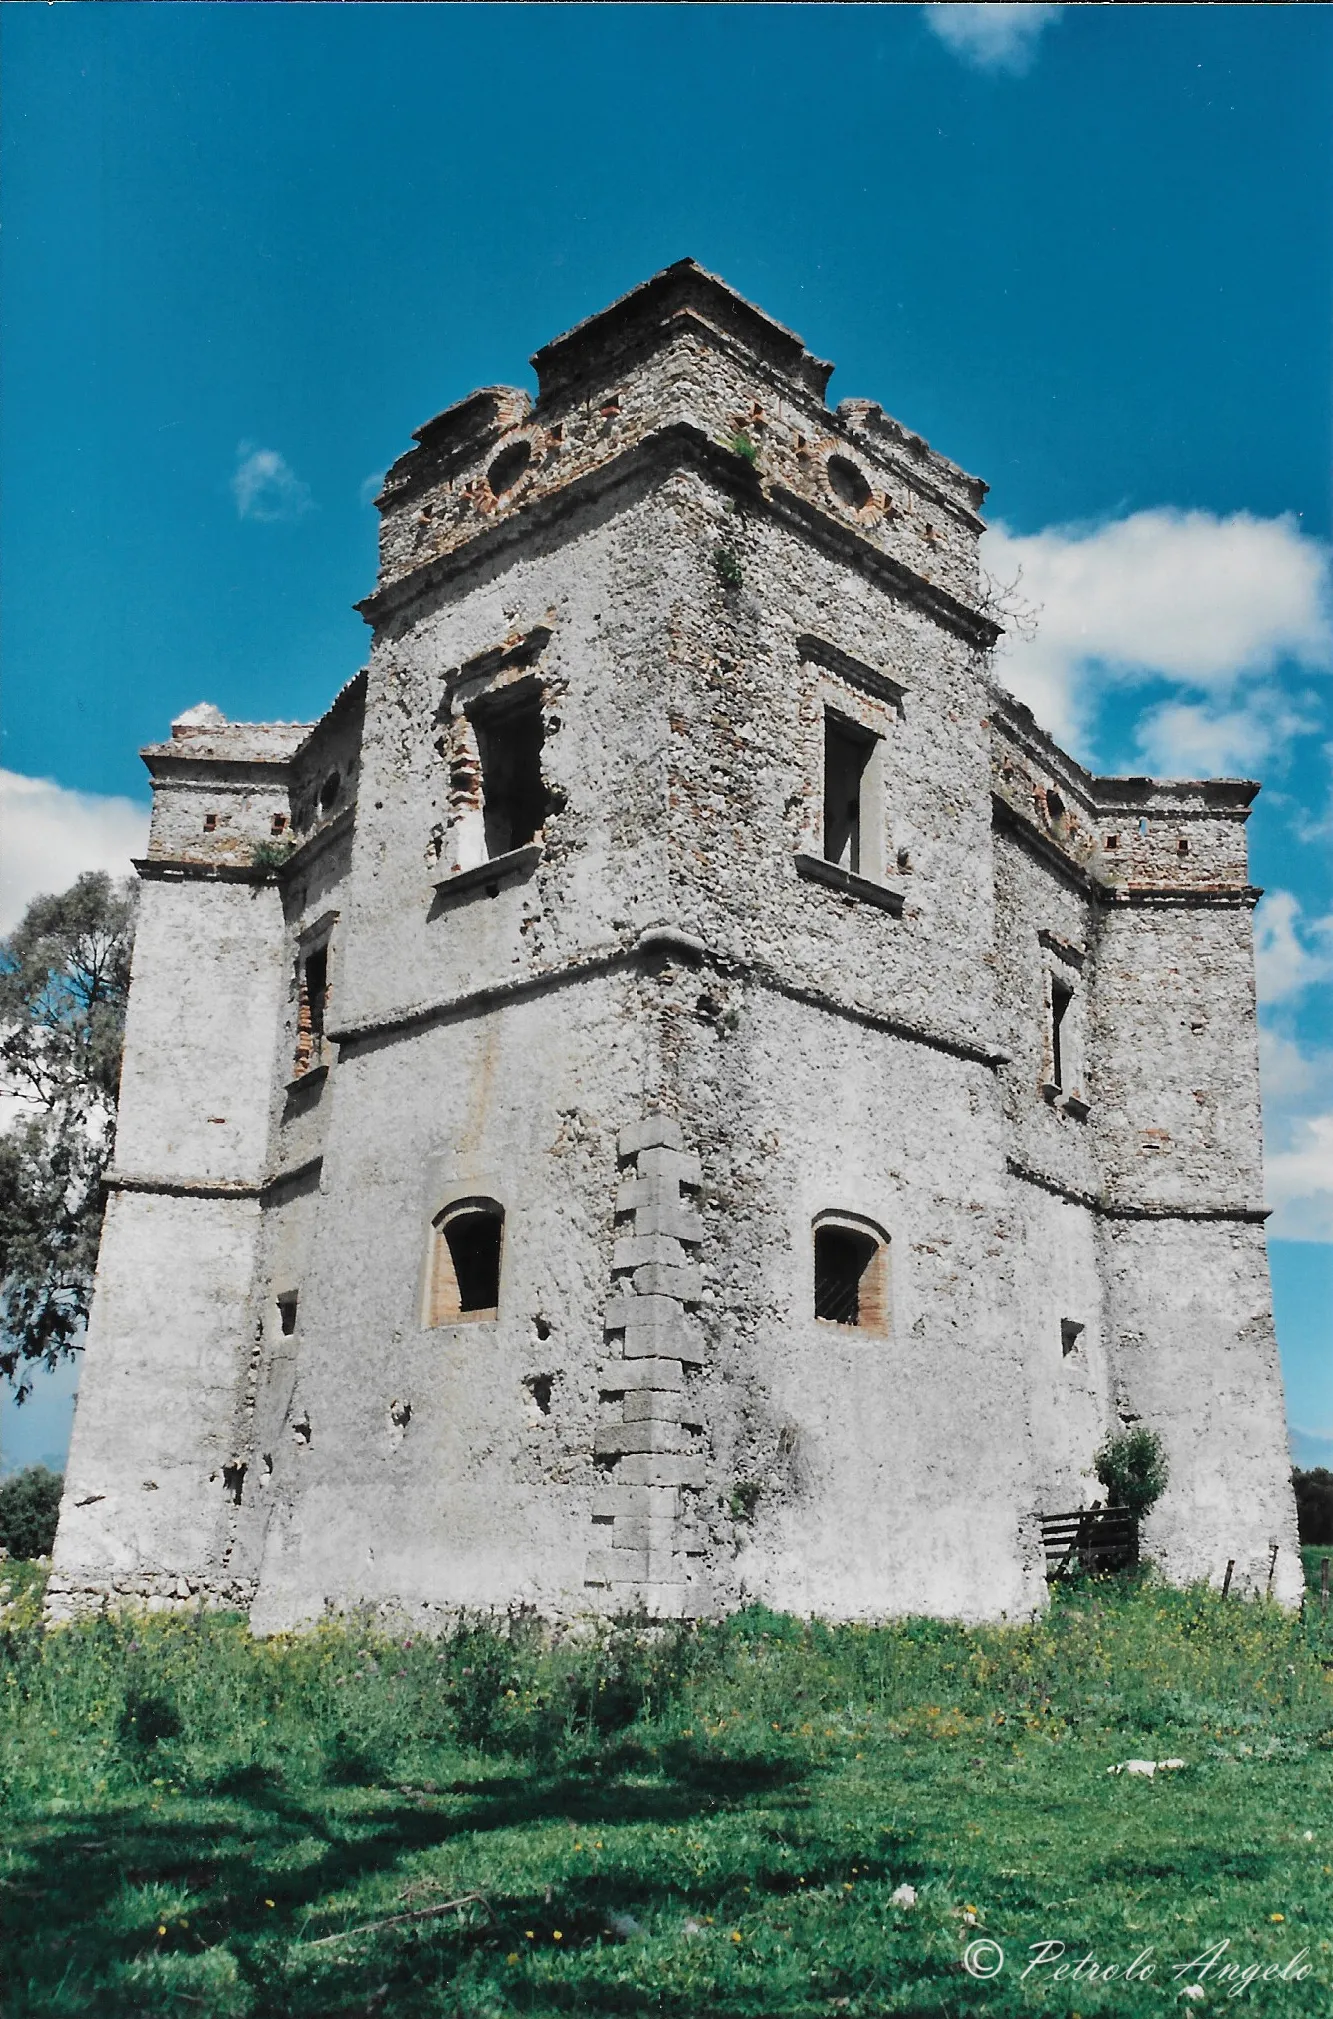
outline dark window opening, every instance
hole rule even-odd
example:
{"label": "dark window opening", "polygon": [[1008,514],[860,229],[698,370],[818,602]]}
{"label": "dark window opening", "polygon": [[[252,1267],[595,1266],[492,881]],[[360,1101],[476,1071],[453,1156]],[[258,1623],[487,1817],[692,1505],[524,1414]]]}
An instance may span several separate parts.
{"label": "dark window opening", "polygon": [[1106,838],[1106,849],[1111,850],[1118,849],[1119,843],[1119,838],[1118,834],[1109,834]]}
{"label": "dark window opening", "polygon": [[223,1465],[223,1480],[224,1490],[236,1506],[242,1505],[244,1483],[248,1466],[242,1462]]}
{"label": "dark window opening", "polygon": [[1065,1064],[1064,1056],[1063,1029],[1066,1017],[1073,999],[1073,989],[1054,978],[1051,984],[1051,1023],[1052,1083],[1057,1088],[1063,1088]]}
{"label": "dark window opening", "polygon": [[1054,789],[1045,792],[1045,802],[1048,814],[1052,821],[1057,821],[1062,818],[1066,810],[1064,800]]}
{"label": "dark window opening", "polygon": [[885,1319],[883,1279],[883,1244],[869,1234],[835,1224],[816,1227],[814,1239],[815,1317],[836,1324],[882,1330]]}
{"label": "dark window opening", "polygon": [[1067,1357],[1077,1348],[1079,1340],[1085,1329],[1083,1322],[1065,1318],[1061,1322],[1062,1357]]}
{"label": "dark window opening", "polygon": [[543,739],[542,703],[540,692],[529,690],[521,698],[477,710],[473,717],[482,768],[482,798],[487,855],[493,858],[530,844],[541,831],[549,804],[541,770]]}
{"label": "dark window opening", "polygon": [[826,712],[825,721],[824,812],[824,859],[854,874],[862,874],[862,807],[865,775],[875,738],[841,717]]}
{"label": "dark window opening", "polygon": [[292,1292],[280,1296],[276,1299],[279,1316],[280,1331],[283,1336],[292,1336],[296,1329],[298,1302],[298,1293]]}
{"label": "dark window opening", "polygon": [[431,1281],[429,1323],[433,1325],[495,1317],[498,1313],[500,1273],[504,1215],[500,1207],[490,1202],[473,1203],[450,1209],[436,1222]]}
{"label": "dark window opening", "polygon": [[326,945],[309,951],[301,968],[299,987],[295,1076],[299,1076],[321,1063],[328,995],[328,949]]}
{"label": "dark window opening", "polygon": [[325,814],[329,811],[337,799],[341,784],[340,773],[335,769],[326,777],[320,790],[319,799],[320,808]]}
{"label": "dark window opening", "polygon": [[527,440],[521,440],[502,450],[492,463],[488,471],[488,485],[496,498],[513,488],[526,471],[532,459],[532,446]]}
{"label": "dark window opening", "polygon": [[287,824],[287,815],[280,813],[275,813],[271,819],[271,833],[276,836],[281,834],[285,831]]}
{"label": "dark window opening", "polygon": [[211,832],[215,831],[217,826],[217,813],[207,813],[204,818],[204,832]]}
{"label": "dark window opening", "polygon": [[1184,856],[1190,852],[1190,844],[1187,837],[1182,836],[1178,838],[1177,847],[1178,854]]}
{"label": "dark window opening", "polygon": [[871,488],[860,468],[848,458],[836,455],[829,458],[827,471],[830,488],[839,501],[854,510],[861,510],[869,503],[872,496]]}

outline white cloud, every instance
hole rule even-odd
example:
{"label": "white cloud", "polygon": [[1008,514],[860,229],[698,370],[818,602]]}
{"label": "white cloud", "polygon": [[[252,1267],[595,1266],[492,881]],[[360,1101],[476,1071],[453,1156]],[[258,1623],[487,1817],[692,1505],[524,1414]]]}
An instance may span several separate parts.
{"label": "white cloud", "polygon": [[1319,1467],[1333,1468],[1333,1434],[1305,1430],[1292,1425],[1289,1430],[1289,1445],[1291,1458],[1295,1465],[1308,1469]]}
{"label": "white cloud", "polygon": [[1261,1082],[1265,1114],[1275,1117],[1288,1110],[1317,1084],[1318,1074],[1315,1060],[1293,1039],[1266,1026],[1261,1026],[1258,1033]]}
{"label": "white cloud", "polygon": [[309,487],[296,476],[280,452],[242,441],[237,450],[237,466],[230,482],[239,518],[265,522],[295,521],[314,507]]}
{"label": "white cloud", "polygon": [[1258,993],[1261,1000],[1270,1003],[1291,999],[1315,983],[1333,977],[1333,914],[1305,921],[1299,901],[1289,892],[1274,889],[1265,896],[1257,913],[1255,941]]}
{"label": "white cloud", "polygon": [[1023,537],[998,524],[983,538],[983,564],[997,581],[1010,581],[1022,569],[1021,596],[1039,609],[1034,637],[1008,636],[997,649],[995,673],[1060,739],[1078,743],[1087,732],[1099,686],[1166,678],[1193,692],[1145,717],[1141,734],[1146,750],[1181,760],[1191,752],[1253,762],[1255,729],[1269,750],[1298,727],[1292,706],[1275,695],[1244,698],[1237,717],[1234,697],[1238,684],[1271,674],[1284,658],[1317,669],[1329,665],[1328,550],[1288,515],[1270,519],[1159,507],[1093,527],[1056,527]]}
{"label": "white cloud", "polygon": [[54,782],[0,769],[0,934],[15,927],[33,896],[64,891],[85,870],[104,870],[118,878],[130,874],[130,857],[144,854],[147,845],[149,809],[127,798],[70,791]]}
{"label": "white cloud", "polygon": [[[1333,1048],[1303,1047],[1294,1035],[1269,1027],[1261,1027],[1259,1038],[1265,1157],[1265,1198],[1275,1210],[1267,1228],[1271,1237],[1290,1240],[1333,1241]],[[1287,938],[1284,907],[1277,907],[1277,946]],[[1279,952],[1275,957],[1279,982],[1290,979],[1280,971],[1288,956]]]}
{"label": "white cloud", "polygon": [[1022,75],[1030,68],[1041,33],[1063,12],[1058,4],[1029,4],[1029,0],[1006,0],[1006,4],[956,4],[956,0],[936,0],[922,9],[929,30],[965,63],[980,70]]}
{"label": "white cloud", "polygon": [[1333,1110],[1297,1118],[1291,1125],[1289,1145],[1265,1156],[1265,1187],[1267,1199],[1275,1209],[1268,1233],[1278,1239],[1333,1242]]}
{"label": "white cloud", "polygon": [[1162,703],[1146,711],[1136,724],[1135,739],[1139,756],[1151,774],[1160,777],[1254,776],[1296,737],[1316,729],[1318,720],[1303,712],[1277,686],[1257,685],[1233,707],[1211,701],[1176,700]]}
{"label": "white cloud", "polygon": [[383,469],[366,475],[358,489],[359,501],[363,508],[372,506],[381,489],[387,472]]}

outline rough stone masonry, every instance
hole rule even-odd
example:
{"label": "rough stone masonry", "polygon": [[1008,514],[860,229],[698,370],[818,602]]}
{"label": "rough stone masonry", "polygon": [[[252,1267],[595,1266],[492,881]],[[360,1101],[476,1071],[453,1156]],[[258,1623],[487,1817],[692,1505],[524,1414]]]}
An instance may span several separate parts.
{"label": "rough stone masonry", "polygon": [[105,1603],[245,1605],[261,1630],[359,1606],[430,1626],[467,1608],[698,1617],[750,1602],[848,1620],[920,1612],[974,1620],[1024,1617],[1045,1601],[1040,1517],[1100,1498],[1090,1461],[1107,1431],[1142,1422],[1163,1434],[1172,1476],[1144,1542],[1169,1575],[1298,1596],[1300,1577],[1264,1240],[1247,820],[1254,784],[1091,777],[992,681],[977,554],[983,487],[864,398],[826,407],[827,363],[690,261],[670,267],[535,356],[539,395],[489,387],[430,420],[386,477],[369,661],[317,724],[231,724],[201,705],[144,753],[154,784],[114,1170],[49,1601],[55,1618]]}

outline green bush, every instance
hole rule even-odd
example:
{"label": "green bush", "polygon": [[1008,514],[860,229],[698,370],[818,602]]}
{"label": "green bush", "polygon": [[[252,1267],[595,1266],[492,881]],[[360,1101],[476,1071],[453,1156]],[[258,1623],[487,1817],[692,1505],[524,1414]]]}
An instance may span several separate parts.
{"label": "green bush", "polygon": [[53,1547],[63,1486],[63,1476],[39,1465],[27,1468],[0,1485],[0,1544],[11,1557],[28,1560],[49,1555]]}
{"label": "green bush", "polygon": [[1125,1509],[1137,1518],[1143,1518],[1160,1497],[1168,1482],[1168,1466],[1162,1440],[1156,1432],[1140,1427],[1107,1439],[1096,1455],[1094,1463],[1098,1479],[1107,1490],[1109,1505]]}

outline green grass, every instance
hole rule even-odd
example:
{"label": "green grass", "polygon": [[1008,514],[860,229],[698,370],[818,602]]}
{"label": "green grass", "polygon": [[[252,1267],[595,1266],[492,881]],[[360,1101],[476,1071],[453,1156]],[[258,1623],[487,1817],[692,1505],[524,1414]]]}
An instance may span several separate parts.
{"label": "green grass", "polygon": [[1330,1580],[1333,1581],[1333,1544],[1303,1545],[1301,1551],[1304,1566],[1305,1584],[1308,1591],[1319,1594],[1321,1586],[1321,1564],[1324,1559],[1330,1560]]}
{"label": "green grass", "polygon": [[[827,1629],[756,1611],[720,1627],[647,1636],[627,1630],[549,1647],[525,1620],[436,1642],[336,1629],[256,1643],[235,1618],[106,1620],[43,1635],[33,1587],[0,1636],[0,1900],[4,2015],[284,2015],[707,2015],[1142,2014],[1229,2009],[1322,2016],[1333,2008],[1333,1630],[1264,1604],[1110,1581],[1068,1591],[1036,1626],[972,1631],[920,1621],[879,1629]],[[1021,1977],[1042,1941],[1120,1968],[1148,1948],[1155,1973],[1144,1982],[1055,1980],[1055,1960]],[[1280,1966],[1304,1948],[1310,1976],[1258,1983],[1234,2000],[1219,1969]],[[1004,1973],[985,1983],[960,1967],[967,1942],[1002,1944]],[[1106,1771],[1130,1757],[1188,1761],[1150,1781]],[[1221,1941],[1231,1944],[1212,1969],[1172,1974]],[[1206,1997],[1182,2004],[1183,1986],[1201,1976]],[[914,1907],[891,1901],[901,1883],[918,1890]]]}

